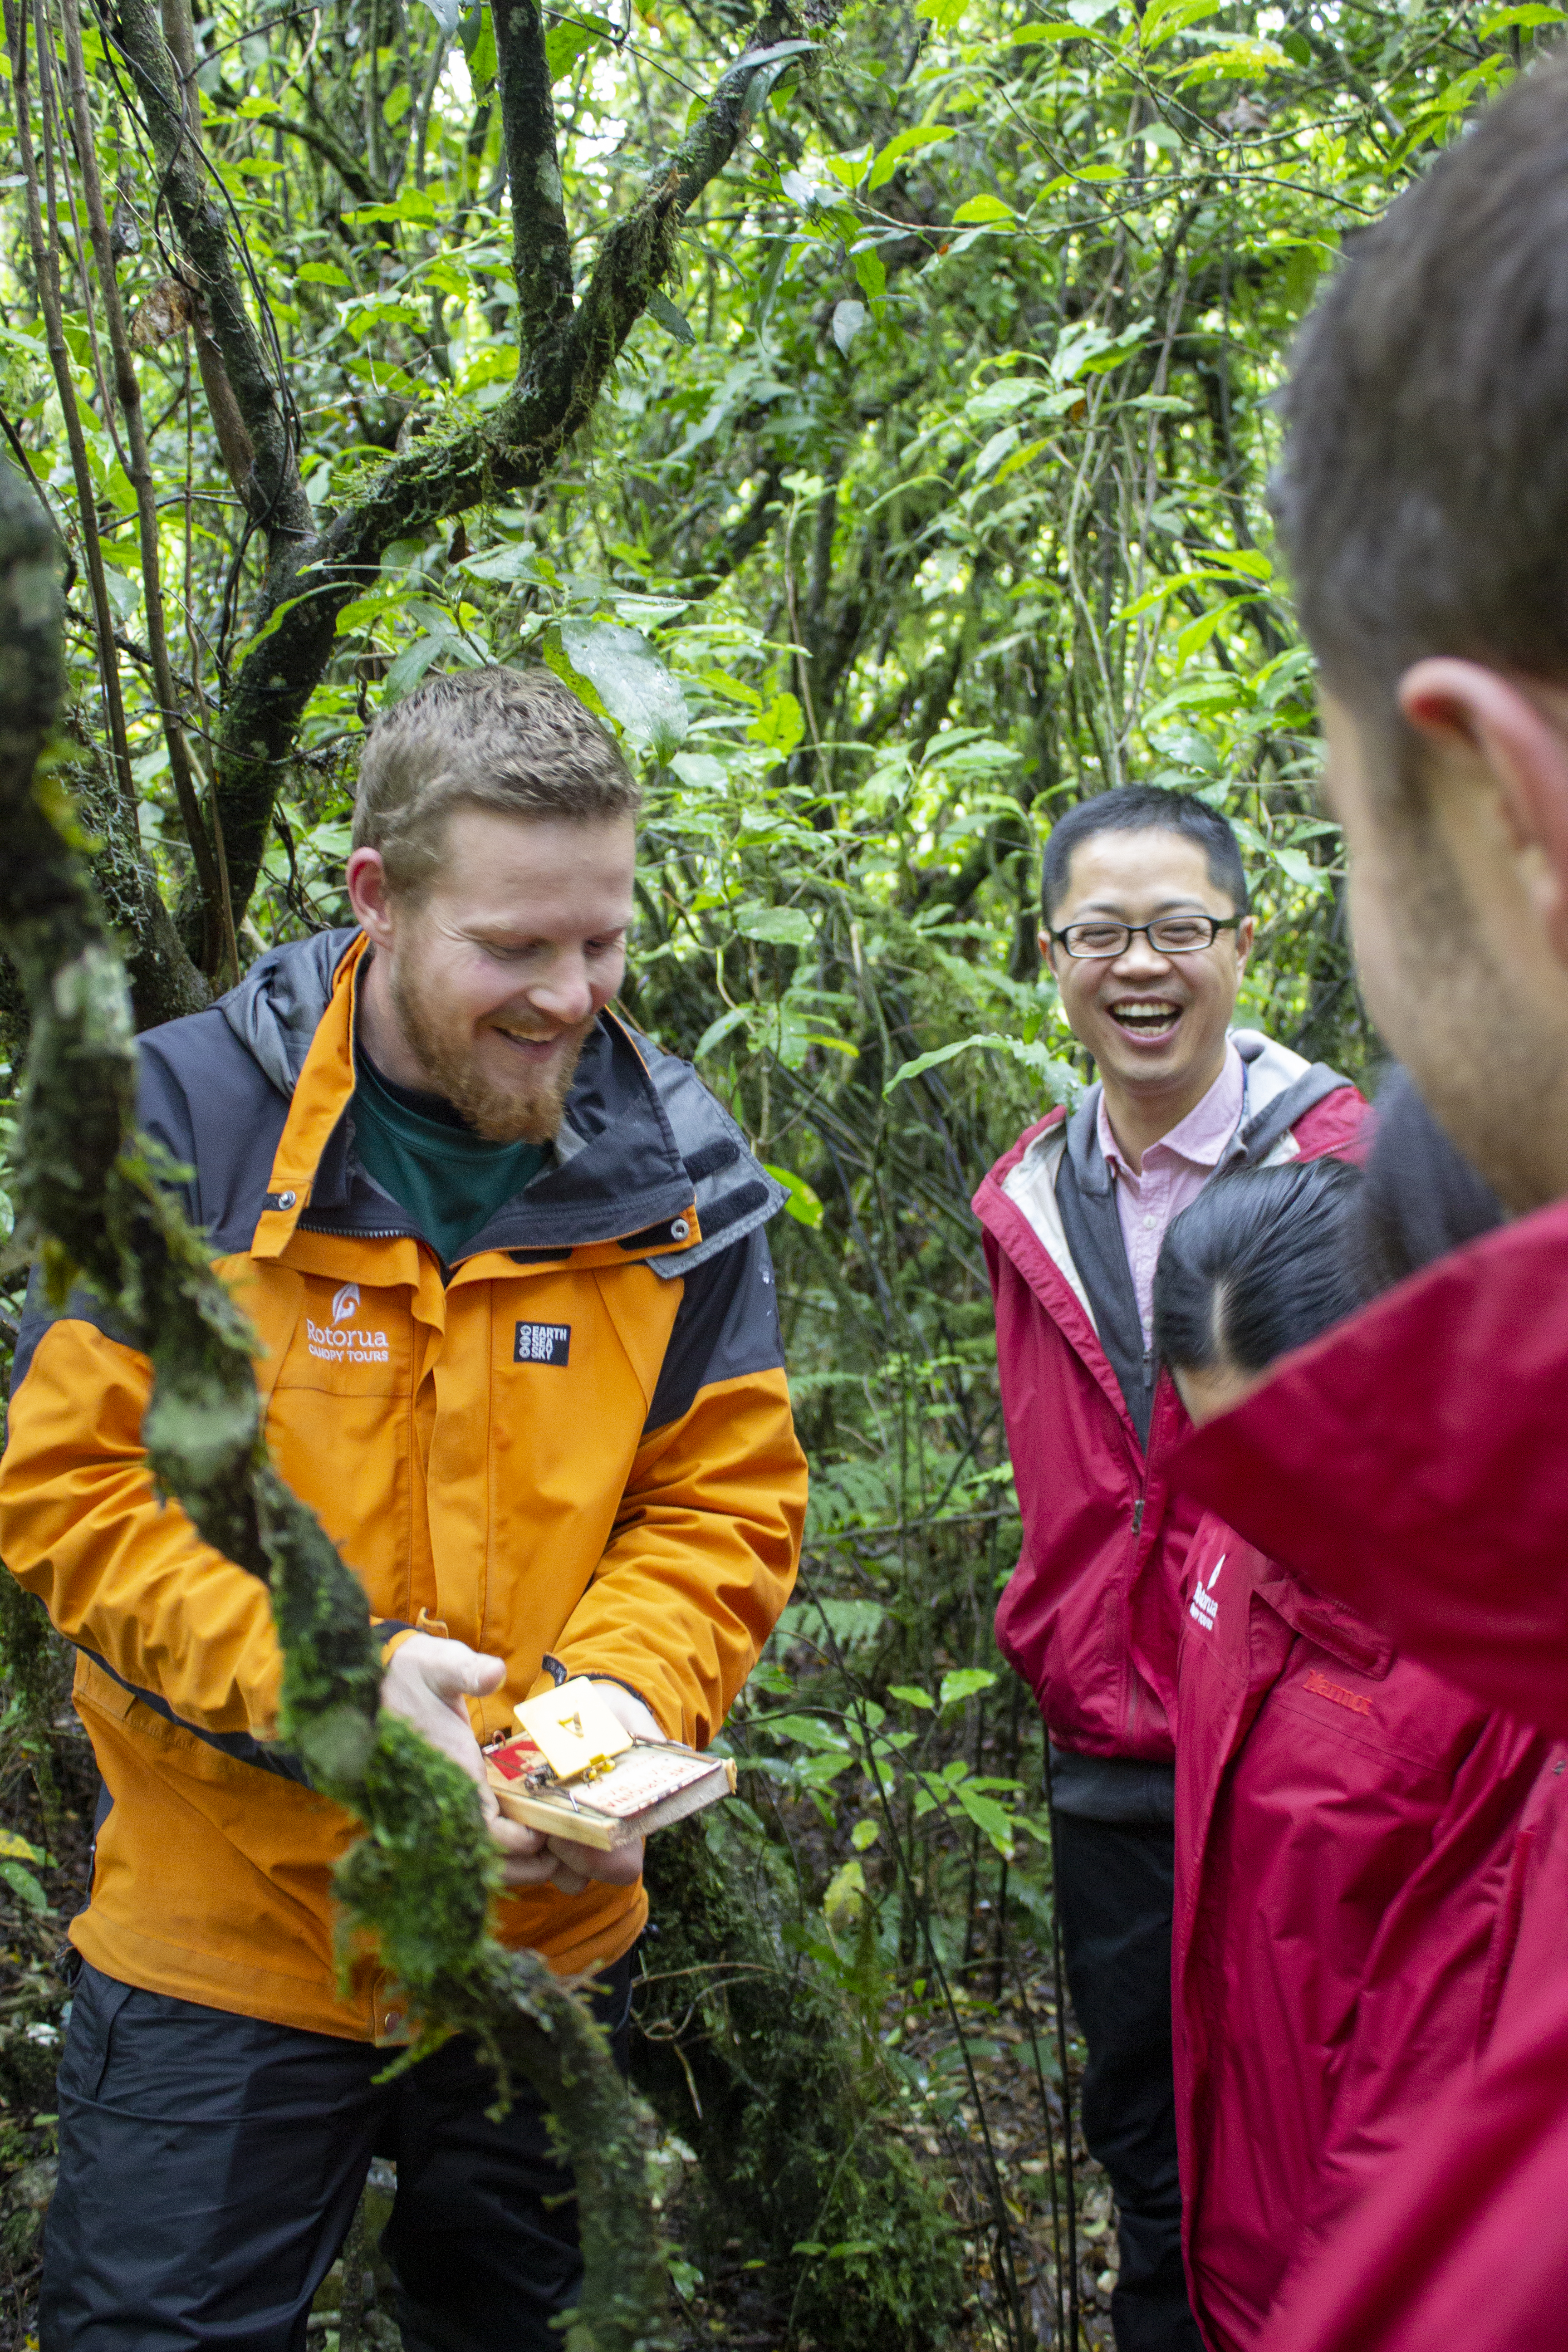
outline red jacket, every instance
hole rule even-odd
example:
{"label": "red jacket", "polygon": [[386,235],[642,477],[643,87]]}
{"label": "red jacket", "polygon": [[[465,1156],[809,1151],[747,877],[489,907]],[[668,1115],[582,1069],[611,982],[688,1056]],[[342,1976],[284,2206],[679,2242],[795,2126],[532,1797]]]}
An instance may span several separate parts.
{"label": "red jacket", "polygon": [[[1365,1314],[1289,1360],[1256,1398],[1191,1441],[1182,1477],[1258,1542],[1281,1549],[1319,1586],[1389,1625],[1404,1648],[1479,1696],[1560,1734],[1568,1729],[1568,1317],[1563,1306],[1568,1203],[1560,1203],[1490,1235],[1399,1287]],[[1563,2221],[1568,2170],[1568,1754],[1554,1750],[1528,1806],[1494,1948],[1485,2010],[1496,2017],[1482,2059],[1425,2118],[1416,2144],[1289,2287],[1261,2342],[1273,2352],[1558,2352],[1568,2338],[1568,2233]]]}
{"label": "red jacket", "polygon": [[[997,1611],[996,1635],[1004,1655],[1031,1685],[1056,1744],[1077,1754],[1172,1760],[1178,1619],[1177,1580],[1198,1511],[1183,1501],[1167,1509],[1163,1467],[1189,1424],[1167,1374],[1158,1375],[1145,1453],[1097,1328],[1088,1293],[1068,1247],[1055,1190],[1069,1126],[1059,1108],[1026,1131],[989,1172],[973,1198],[994,1295],[1002,1402],[1024,1525],[1023,1552]],[[1356,1153],[1368,1107],[1353,1087],[1258,1035],[1243,1031],[1236,1036],[1247,1066],[1247,1105],[1229,1164],[1258,1164],[1246,1150],[1249,1131],[1265,1161]]]}
{"label": "red jacket", "polygon": [[1417,2115],[1474,2058],[1483,2021],[1488,1958],[1509,1880],[1520,1816],[1546,1753],[1546,1741],[1442,1682],[1339,1603],[1321,1598],[1210,1514],[1201,1521],[1189,1554],[1179,1678],[1173,2005],[1184,2231],[1193,2308],[1214,2352],[1250,2347],[1291,2263],[1404,2153]]}

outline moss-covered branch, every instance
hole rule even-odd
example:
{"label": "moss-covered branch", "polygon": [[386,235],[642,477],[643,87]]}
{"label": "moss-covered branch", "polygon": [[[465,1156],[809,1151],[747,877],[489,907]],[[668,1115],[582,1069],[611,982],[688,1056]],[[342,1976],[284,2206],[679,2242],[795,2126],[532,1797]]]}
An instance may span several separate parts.
{"label": "moss-covered branch", "polygon": [[348,1927],[373,1930],[414,2011],[428,2024],[473,2033],[506,2077],[526,2078],[551,2105],[576,2174],[586,2276],[567,2352],[632,2352],[656,2310],[659,2270],[636,2116],[590,2014],[531,1955],[507,1955],[486,1932],[495,1864],[471,1782],[399,1720],[378,1712],[380,1664],[363,1591],[310,1510],[284,1486],[266,1456],[248,1328],[134,1139],[135,1055],[126,982],[49,771],[38,767],[61,696],[60,613],[52,537],[34,499],[7,467],[0,466],[0,926],[28,994],[33,1021],[16,1190],[56,1285],[82,1278],[96,1289],[155,1371],[142,1436],[159,1487],[182,1504],[206,1539],[269,1584],[285,1663],[281,1729],[319,1789],[358,1814],[367,1831],[342,1864],[337,1884]]}
{"label": "moss-covered branch", "polygon": [[542,12],[536,0],[494,0],[492,15],[498,57],[497,85],[500,102],[511,200],[513,268],[519,299],[519,332],[524,373],[530,352],[542,336],[570,316],[574,298],[570,237],[563,205],[552,88]]}
{"label": "moss-covered branch", "polygon": [[640,201],[605,236],[594,270],[574,309],[564,219],[540,174],[553,167],[553,126],[530,19],[538,12],[520,4],[498,14],[498,39],[507,41],[508,160],[514,172],[525,157],[534,184],[512,196],[518,233],[542,236],[524,315],[518,380],[507,398],[480,420],[454,431],[431,431],[382,468],[316,540],[302,540],[285,565],[270,568],[258,620],[276,624],[242,656],[219,728],[217,787],[235,920],[241,919],[260,865],[274,794],[306,706],[333,652],[337,614],[374,577],[386,546],[463,509],[535,488],[555,469],[572,438],[587,421],[627,336],[670,268],[682,215],[729,162],[742,135],[759,76],[768,84],[780,68],[779,47],[808,23],[814,36],[838,16],[837,0],[806,0],[798,15],[770,9],[741,59],[728,70],[671,156],[651,174]]}

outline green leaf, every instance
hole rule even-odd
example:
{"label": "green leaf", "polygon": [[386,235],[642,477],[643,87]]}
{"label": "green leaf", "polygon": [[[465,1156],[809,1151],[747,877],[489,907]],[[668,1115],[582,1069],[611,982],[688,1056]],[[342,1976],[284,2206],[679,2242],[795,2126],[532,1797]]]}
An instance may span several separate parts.
{"label": "green leaf", "polygon": [[0,1830],[0,1857],[28,1862],[41,1865],[47,1864],[48,1858],[46,1852],[31,1844],[26,1839],[13,1832]]}
{"label": "green leaf", "polygon": [[0,1879],[35,1913],[42,1914],[48,1909],[47,1895],[37,1878],[19,1861],[0,1858]]}
{"label": "green leaf", "polygon": [[1048,438],[1037,438],[1013,451],[997,467],[994,476],[994,485],[999,486],[1029,463],[1050,446]]}
{"label": "green leaf", "polygon": [[927,1711],[934,1711],[937,1704],[929,1694],[914,1686],[903,1685],[889,1685],[888,1696],[907,1705]]}
{"label": "green leaf", "polygon": [[383,685],[382,699],[384,707],[388,707],[405,698],[419,683],[434,662],[452,643],[451,634],[431,634],[420,637],[403,649],[391,664]]}
{"label": "green leaf", "polygon": [[847,355],[855,338],[866,322],[868,312],[865,305],[853,299],[843,299],[837,304],[832,315],[831,330],[835,342],[840,352]]}
{"label": "green leaf", "polygon": [[353,225],[401,222],[427,226],[434,225],[439,216],[435,196],[425,190],[409,189],[394,202],[362,206],[343,215],[344,219]]}
{"label": "green leaf", "polygon": [[647,311],[682,344],[690,345],[696,342],[695,331],[687,317],[661,290],[655,289],[647,296]]}
{"label": "green leaf", "polygon": [[879,254],[868,248],[855,255],[856,274],[861,288],[874,302],[885,294],[887,280],[886,267]]}
{"label": "green leaf", "polygon": [[681,688],[639,632],[609,623],[567,619],[559,624],[560,642],[572,667],[590,682],[608,714],[635,750],[666,760],[689,730],[689,715]]}
{"label": "green leaf", "polygon": [[994,1671],[981,1668],[950,1670],[943,1677],[939,1693],[940,1705],[943,1707],[961,1702],[994,1686],[999,1678]]}
{"label": "green leaf", "polygon": [[460,35],[469,71],[474,98],[481,98],[495,81],[499,62],[492,16],[489,5],[476,5],[466,13],[461,22]]}
{"label": "green leaf", "polygon": [[771,1163],[762,1163],[769,1174],[784,1186],[789,1196],[785,1203],[786,1213],[797,1222],[813,1230],[821,1226],[824,1215],[824,1204],[810,1185],[795,1172]]}
{"label": "green leaf", "polygon": [[814,935],[810,919],[804,909],[795,907],[751,904],[741,908],[734,918],[736,929],[742,936],[765,943],[801,946],[806,945]]}
{"label": "green leaf", "polygon": [[748,1007],[734,1007],[710,1024],[699,1040],[694,1050],[693,1060],[700,1060],[728,1036],[745,1024],[749,1018]]}
{"label": "green leaf", "polygon": [[616,28],[603,16],[589,15],[571,15],[559,20],[546,35],[545,48],[547,68],[552,83],[563,78],[579,58],[589,50],[614,47]]}
{"label": "green leaf", "polygon": [[815,1717],[796,1715],[759,1717],[758,1727],[774,1738],[790,1740],[816,1750],[835,1753],[847,1752],[849,1745],[842,1732]]}
{"label": "green leaf", "polygon": [[952,1792],[963,1811],[980,1829],[998,1853],[1010,1860],[1015,1851],[1014,1824],[1008,1811],[994,1799],[960,1783]]}
{"label": "green leaf", "polygon": [[760,743],[782,758],[794,751],[804,738],[805,719],[801,704],[794,693],[784,690],[777,694],[768,708],[747,729],[748,740]]}
{"label": "green leaf", "polygon": [[982,194],[967,200],[958,207],[952,216],[954,225],[986,224],[1015,220],[1016,216],[1011,207],[994,194]]}
{"label": "green leaf", "polygon": [[[1537,4],[1539,0],[1531,0],[1531,4],[1507,7],[1489,13],[1476,26],[1477,32],[1484,37],[1490,37],[1502,31],[1517,26],[1522,29],[1568,22],[1568,17],[1563,10]],[[1289,47],[1288,38],[1283,45]]]}
{"label": "green leaf", "polygon": [[875,192],[890,179],[905,157],[920,150],[947,142],[956,134],[952,127],[939,125],[922,125],[896,134],[879,153],[871,166],[867,183],[868,192]]}
{"label": "green leaf", "polygon": [[967,5],[967,0],[917,0],[915,14],[931,21],[936,30],[950,35],[955,31]]}
{"label": "green leaf", "polygon": [[1042,1080],[1050,1100],[1073,1108],[1083,1093],[1083,1082],[1068,1064],[1050,1055],[1039,1041],[1027,1041],[996,1033],[975,1034],[935,1049],[901,1065],[882,1090],[886,1097],[899,1086],[968,1051],[976,1049],[1005,1052],[1023,1064]]}
{"label": "green leaf", "polygon": [[333,263],[306,262],[296,268],[293,274],[297,282],[347,288],[352,287],[353,281],[346,272]]}
{"label": "green leaf", "polygon": [[1274,860],[1285,874],[1298,885],[1317,892],[1326,887],[1331,878],[1327,870],[1314,863],[1300,850],[1283,845],[1272,851]]}

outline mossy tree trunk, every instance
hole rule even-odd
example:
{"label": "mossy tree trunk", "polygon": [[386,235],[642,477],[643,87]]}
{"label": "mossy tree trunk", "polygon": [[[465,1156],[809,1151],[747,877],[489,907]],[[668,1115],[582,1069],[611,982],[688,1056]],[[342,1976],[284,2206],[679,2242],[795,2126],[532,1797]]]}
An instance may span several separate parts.
{"label": "mossy tree trunk", "polygon": [[942,2339],[957,2313],[963,2287],[960,2238],[888,2120],[892,2085],[880,2076],[880,2060],[858,2061],[858,2036],[844,1999],[789,1938],[796,1898],[777,1849],[739,1807],[688,1822],[651,1843],[647,1874],[654,1921],[633,2071],[668,2127],[697,2144],[703,2168],[696,2248],[706,2263],[722,2262],[724,2243],[735,2238],[767,2259],[769,2285],[796,2330],[837,2352],[916,2352]]}

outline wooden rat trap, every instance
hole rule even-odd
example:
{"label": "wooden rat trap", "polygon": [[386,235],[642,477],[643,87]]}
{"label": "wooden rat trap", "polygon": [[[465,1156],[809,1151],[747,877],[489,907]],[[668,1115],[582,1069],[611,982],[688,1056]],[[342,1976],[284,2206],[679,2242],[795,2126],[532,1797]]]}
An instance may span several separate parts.
{"label": "wooden rat trap", "polygon": [[484,1750],[489,1783],[506,1817],[551,1834],[605,1852],[661,1829],[734,1792],[736,1769],[729,1759],[703,1755],[679,1743],[633,1738],[591,1680],[578,1676],[514,1709],[521,1731]]}

